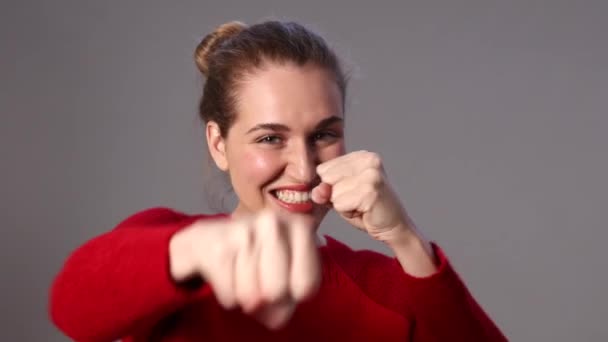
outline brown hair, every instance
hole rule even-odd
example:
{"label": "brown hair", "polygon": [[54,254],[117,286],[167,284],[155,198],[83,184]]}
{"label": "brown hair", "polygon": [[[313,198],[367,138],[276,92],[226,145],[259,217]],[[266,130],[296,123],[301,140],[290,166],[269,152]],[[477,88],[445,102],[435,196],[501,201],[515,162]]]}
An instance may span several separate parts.
{"label": "brown hair", "polygon": [[299,24],[292,22],[266,21],[249,27],[239,22],[230,22],[220,26],[200,42],[195,51],[195,60],[199,69],[206,78],[205,84],[199,107],[199,115],[204,122],[213,121],[217,123],[224,138],[235,119],[236,88],[239,82],[249,73],[260,67],[265,62],[305,64],[310,63],[325,69],[333,75],[342,95],[343,105],[345,101],[347,78],[342,69],[340,62],[323,38]]}

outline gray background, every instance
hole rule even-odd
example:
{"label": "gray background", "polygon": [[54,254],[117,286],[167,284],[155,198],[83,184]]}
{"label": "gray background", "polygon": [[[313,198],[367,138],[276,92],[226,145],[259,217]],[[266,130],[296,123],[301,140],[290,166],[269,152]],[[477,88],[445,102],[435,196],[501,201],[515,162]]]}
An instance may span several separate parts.
{"label": "gray background", "polygon": [[[212,2],[198,1],[3,1],[0,10],[0,136],[2,196],[2,237],[0,248],[2,267],[0,341],[66,341],[47,320],[47,292],[51,281],[69,252],[91,237],[108,230],[127,215],[146,207],[164,205],[192,213],[210,211],[204,197],[205,143],[195,111],[202,82],[192,60],[193,49],[203,35],[227,20],[238,19],[250,23],[269,17],[298,20],[317,30],[335,45],[353,72],[347,117],[347,140],[350,150],[365,148],[382,154],[389,175],[419,227],[443,246],[474,295],[509,338],[515,341],[608,341],[605,321],[608,316],[607,285],[604,248],[607,239],[605,215],[608,210],[607,106],[608,90],[608,1],[405,1],[397,3],[298,1]],[[357,248],[384,249],[331,215],[322,229]]]}

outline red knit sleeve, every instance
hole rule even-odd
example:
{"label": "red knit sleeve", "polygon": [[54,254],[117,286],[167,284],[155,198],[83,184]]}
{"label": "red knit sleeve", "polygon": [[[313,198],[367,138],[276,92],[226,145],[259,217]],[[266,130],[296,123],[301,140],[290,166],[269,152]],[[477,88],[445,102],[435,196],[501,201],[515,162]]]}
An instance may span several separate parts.
{"label": "red knit sleeve", "polygon": [[427,277],[417,278],[405,273],[396,259],[392,260],[395,266],[399,268],[400,280],[404,286],[403,293],[410,307],[414,321],[414,332],[413,341],[507,341],[506,338],[477,302],[453,268],[445,254],[436,244],[432,244],[435,253],[439,261],[439,267],[437,272]]}
{"label": "red knit sleeve", "polygon": [[336,259],[345,271],[361,288],[371,298],[387,308],[404,316],[411,323],[412,341],[507,341],[506,338],[473,297],[459,276],[455,271],[444,253],[436,244],[432,244],[439,263],[437,272],[427,277],[414,277],[404,272],[398,260],[372,251],[353,251],[336,240],[326,237]]}
{"label": "red knit sleeve", "polygon": [[113,341],[142,329],[149,328],[159,320],[177,310],[184,305],[194,300],[200,299],[211,294],[209,286],[200,286],[195,289],[188,289],[173,282],[169,273],[169,260],[168,249],[169,241],[173,234],[204,216],[189,216],[164,208],[154,208],[137,213],[121,223],[113,230],[89,241],[72,253],[53,282],[50,293],[50,314],[52,320],[60,330],[76,341]]}

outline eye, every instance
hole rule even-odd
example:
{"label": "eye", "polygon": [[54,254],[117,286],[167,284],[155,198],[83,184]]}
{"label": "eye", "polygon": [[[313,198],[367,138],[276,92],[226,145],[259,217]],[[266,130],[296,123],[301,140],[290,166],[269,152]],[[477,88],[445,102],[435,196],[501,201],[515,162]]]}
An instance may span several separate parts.
{"label": "eye", "polygon": [[313,142],[320,141],[326,141],[334,139],[339,137],[340,136],[336,133],[332,131],[319,131],[321,132],[317,132],[311,137],[313,141]]}
{"label": "eye", "polygon": [[258,143],[271,144],[279,144],[283,141],[281,137],[276,135],[266,135],[268,136],[264,136],[257,140]]}

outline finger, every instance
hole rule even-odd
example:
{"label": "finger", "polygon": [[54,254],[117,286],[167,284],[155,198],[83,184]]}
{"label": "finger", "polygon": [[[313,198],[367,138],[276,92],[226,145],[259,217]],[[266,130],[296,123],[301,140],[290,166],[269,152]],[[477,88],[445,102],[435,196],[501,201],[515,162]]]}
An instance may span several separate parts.
{"label": "finger", "polygon": [[343,163],[348,162],[356,158],[362,151],[357,151],[355,152],[351,152],[337,157],[329,160],[322,163],[317,166],[317,171],[318,173],[322,173],[335,166],[335,165]]}
{"label": "finger", "polygon": [[346,163],[336,164],[322,172],[318,172],[319,177],[323,183],[326,183],[330,185],[334,185],[345,178],[355,176],[361,172],[362,165],[353,164],[345,162]]}
{"label": "finger", "polygon": [[273,330],[277,330],[284,326],[292,316],[295,309],[295,302],[288,298],[284,298],[281,302],[266,306],[260,309],[255,315],[256,319],[266,326],[268,328]]}
{"label": "finger", "polygon": [[326,204],[330,202],[332,190],[332,188],[329,184],[325,183],[322,182],[314,188],[312,189],[311,193],[311,197],[312,201],[316,203],[321,205]]}
{"label": "finger", "polygon": [[[334,208],[342,207],[341,200],[342,202],[345,198],[352,202],[357,202],[368,204],[368,200],[373,194],[378,192],[384,181],[381,171],[372,168],[368,168],[359,174],[359,175],[344,179],[332,187],[332,192],[331,201]],[[369,209],[358,206],[356,209]]]}
{"label": "finger", "polygon": [[338,189],[341,190],[332,196],[332,203],[334,210],[344,214],[351,211],[366,212],[370,209],[370,204],[376,199],[373,188],[370,184],[359,184],[352,182],[355,184],[346,184],[343,189]]}
{"label": "finger", "polygon": [[222,307],[226,309],[233,309],[236,305],[236,300],[234,294],[234,276],[235,254],[231,247],[232,246],[226,246],[219,256],[216,262],[209,265],[206,269],[201,271],[204,277],[209,283],[217,300]]}
{"label": "finger", "polygon": [[322,181],[333,185],[345,177],[348,177],[357,175],[367,168],[377,169],[381,169],[382,165],[380,157],[374,153],[366,151],[357,151],[333,159],[325,163],[321,164],[317,167],[317,172]]}
{"label": "finger", "polygon": [[335,197],[332,201],[333,208],[340,213],[348,217],[353,217],[357,215],[347,215],[348,212],[354,212],[358,210],[361,202],[361,200],[358,195],[351,192],[346,192],[341,195]]}
{"label": "finger", "polygon": [[275,302],[286,296],[288,293],[289,258],[288,243],[284,235],[284,230],[277,216],[269,213],[265,213],[260,216],[256,227],[258,234],[255,241],[259,242],[260,254],[258,266],[258,275],[260,289],[263,299],[268,302]]}
{"label": "finger", "polygon": [[242,244],[240,245],[236,256],[234,281],[235,294],[236,300],[241,306],[243,310],[248,313],[256,309],[261,303],[257,266],[259,258],[259,252],[255,246],[255,233],[250,229],[244,229],[243,232]]}
{"label": "finger", "polygon": [[359,176],[355,176],[343,179],[331,187],[331,193],[330,200],[333,206],[337,199],[342,197],[346,194],[351,194],[356,195],[361,193],[361,187],[365,184],[363,179]]}
{"label": "finger", "polygon": [[316,243],[314,231],[311,227],[307,227],[302,221],[295,220],[290,230],[291,252],[292,254],[290,279],[291,295],[295,301],[302,301],[312,296],[319,288],[321,280],[321,268],[319,254]]}

